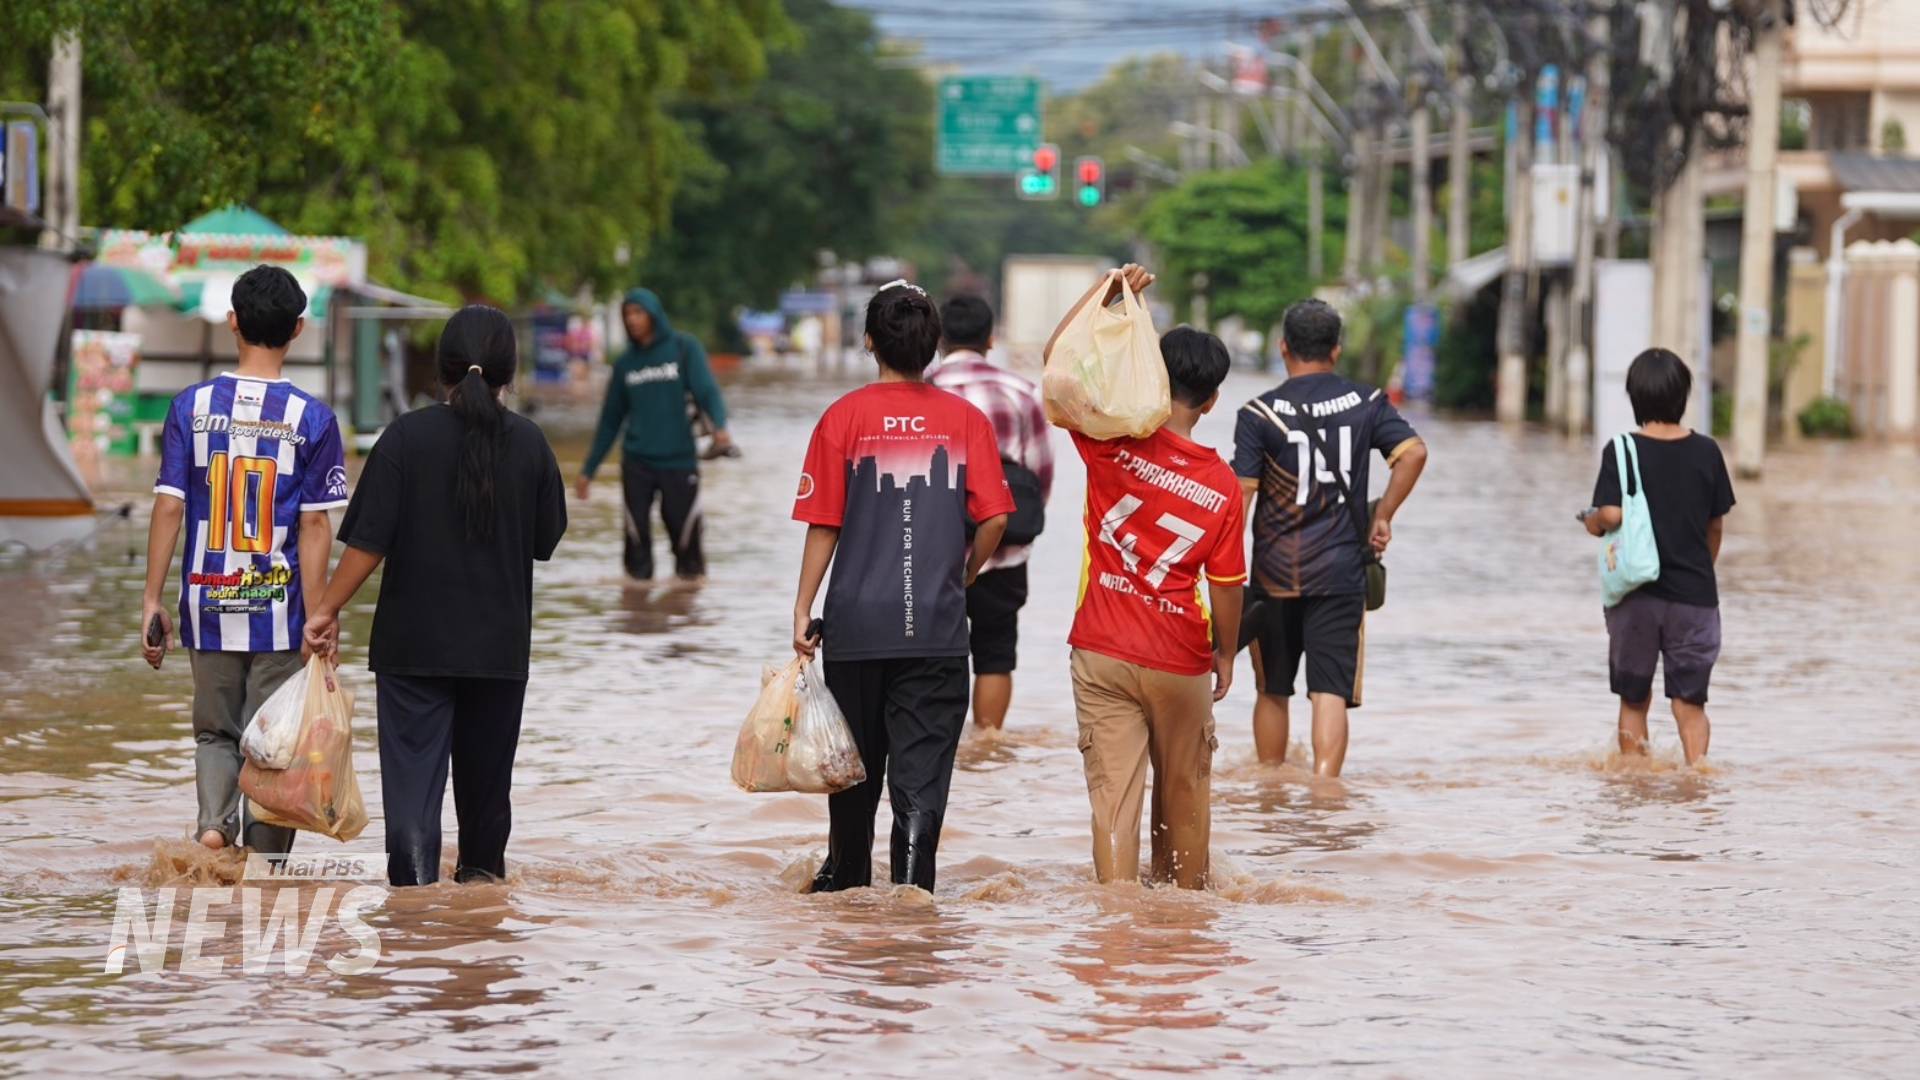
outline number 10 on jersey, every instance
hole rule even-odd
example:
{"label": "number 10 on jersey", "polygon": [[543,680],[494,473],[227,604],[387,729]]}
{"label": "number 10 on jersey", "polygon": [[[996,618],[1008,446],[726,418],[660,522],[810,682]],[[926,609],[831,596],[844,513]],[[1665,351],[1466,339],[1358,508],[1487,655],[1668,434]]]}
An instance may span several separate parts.
{"label": "number 10 on jersey", "polygon": [[263,554],[272,551],[277,459],[264,457],[230,456],[226,451],[212,454],[206,478],[210,489],[207,550],[213,552],[226,551],[231,543],[232,550],[240,553]]}

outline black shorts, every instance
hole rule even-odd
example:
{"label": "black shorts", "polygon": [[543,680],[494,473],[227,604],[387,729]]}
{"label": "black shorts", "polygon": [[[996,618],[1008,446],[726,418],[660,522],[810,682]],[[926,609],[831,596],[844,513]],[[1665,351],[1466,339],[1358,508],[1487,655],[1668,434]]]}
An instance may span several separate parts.
{"label": "black shorts", "polygon": [[1028,573],[1026,564],[982,572],[967,591],[966,606],[969,623],[970,650],[975,675],[1009,674],[1015,670],[1017,660],[1018,614],[1028,599]]}
{"label": "black shorts", "polygon": [[1656,660],[1664,670],[1664,690],[1667,698],[1704,706],[1707,702],[1711,674],[1721,648],[1721,624],[1718,608],[1674,602],[1636,591],[1605,612],[1605,620],[1609,636],[1609,668],[1611,691],[1633,705],[1651,700]]}
{"label": "black shorts", "polygon": [[1241,635],[1260,647],[1262,676],[1260,693],[1287,698],[1295,694],[1295,676],[1305,655],[1308,693],[1340,694],[1352,708],[1362,705],[1365,599],[1363,594],[1264,599],[1250,589],[1247,600],[1251,608]]}

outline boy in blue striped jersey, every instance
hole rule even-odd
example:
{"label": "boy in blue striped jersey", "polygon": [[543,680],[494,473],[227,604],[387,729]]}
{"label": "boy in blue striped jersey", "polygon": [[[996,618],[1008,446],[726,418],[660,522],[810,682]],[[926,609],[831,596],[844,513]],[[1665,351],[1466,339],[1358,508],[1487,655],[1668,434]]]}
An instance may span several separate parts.
{"label": "boy in blue striped jersey", "polygon": [[181,583],[179,634],[192,662],[198,841],[213,850],[238,843],[266,853],[289,850],[292,831],[241,819],[238,785],[243,727],[269,695],[301,668],[306,594],[323,592],[331,543],[330,510],[349,501],[340,429],[331,409],[281,376],[288,347],[303,328],[307,297],[291,273],[263,264],[240,276],[233,288],[228,324],[237,341],[236,370],[189,388],[174,399],[166,422],[151,525],[141,627],[143,657],[158,670],[175,627],[163,601],[164,582],[184,523],[187,540]]}

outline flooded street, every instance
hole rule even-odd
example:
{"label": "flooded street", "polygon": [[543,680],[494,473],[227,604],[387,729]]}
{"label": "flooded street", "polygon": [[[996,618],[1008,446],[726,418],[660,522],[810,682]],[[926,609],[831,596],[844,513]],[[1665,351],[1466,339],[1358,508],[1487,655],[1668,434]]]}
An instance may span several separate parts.
{"label": "flooded street", "polygon": [[[383,956],[365,975],[243,973],[235,922],[205,950],[232,959],[224,972],[102,972],[119,888],[232,884],[234,865],[195,853],[188,666],[177,652],[157,676],[140,663],[136,638],[150,473],[128,466],[101,502],[135,506],[86,545],[37,557],[0,552],[0,1074],[299,1076],[495,1072],[672,1076],[788,1073],[990,1075],[1309,1072],[1313,1075],[1912,1075],[1920,1021],[1920,463],[1910,450],[1825,444],[1773,457],[1765,483],[1739,483],[1720,568],[1726,646],[1714,682],[1711,769],[1682,770],[1667,706],[1655,707],[1653,767],[1613,762],[1613,711],[1591,541],[1572,520],[1590,494],[1598,451],[1538,432],[1415,416],[1433,461],[1396,525],[1389,606],[1368,621],[1367,706],[1356,713],[1344,782],[1254,764],[1249,662],[1218,712],[1212,893],[1095,886],[1064,644],[1078,579],[1082,469],[1064,438],[1049,531],[1037,546],[1009,733],[962,744],[935,896],[872,889],[818,898],[798,894],[825,849],[826,807],[819,796],[741,794],[728,780],[728,758],[765,662],[785,659],[803,527],[788,519],[804,439],[823,405],[852,382],[777,371],[739,379],[728,390],[744,458],[709,466],[704,484],[711,583],[697,590],[628,590],[620,578],[618,485],[601,482],[537,583],[534,664],[518,761],[508,884],[394,891],[370,916]],[[374,823],[348,850],[380,850],[379,786],[365,648],[373,588],[348,616],[345,678],[357,697],[358,765]],[[1236,373],[1199,439],[1230,447],[1234,408],[1264,381]],[[569,413],[550,427],[568,476],[578,470],[585,420]],[[320,954],[351,948],[330,924]],[[304,834],[297,851],[338,847]]]}

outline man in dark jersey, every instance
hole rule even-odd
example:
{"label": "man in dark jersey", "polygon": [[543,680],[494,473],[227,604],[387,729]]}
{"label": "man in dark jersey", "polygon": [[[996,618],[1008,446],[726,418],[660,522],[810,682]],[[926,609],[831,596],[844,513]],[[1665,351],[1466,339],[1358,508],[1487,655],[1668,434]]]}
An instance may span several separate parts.
{"label": "man in dark jersey", "polygon": [[1370,451],[1378,450],[1391,468],[1391,477],[1371,521],[1369,543],[1376,554],[1383,554],[1392,537],[1391,522],[1417,480],[1427,460],[1426,445],[1379,390],[1336,375],[1342,325],[1338,312],[1321,300],[1305,300],[1290,307],[1281,322],[1288,381],[1245,404],[1237,419],[1233,466],[1248,500],[1253,529],[1251,602],[1266,598],[1251,619],[1261,676],[1254,720],[1256,749],[1262,762],[1281,763],[1287,754],[1294,677],[1305,655],[1316,773],[1338,777],[1347,751],[1347,711],[1361,704],[1364,665],[1365,557],[1358,526],[1341,490],[1342,478],[1356,500],[1368,497]]}

